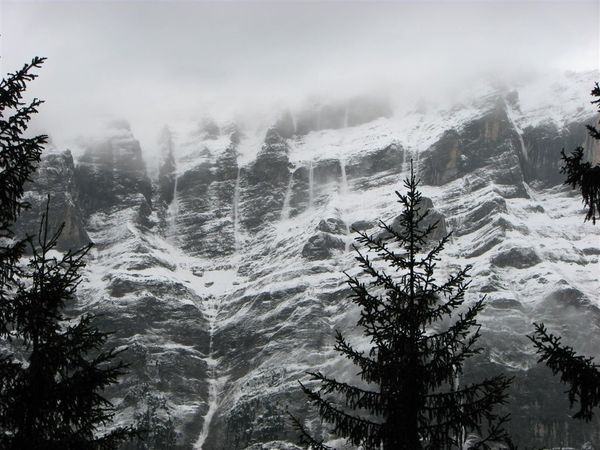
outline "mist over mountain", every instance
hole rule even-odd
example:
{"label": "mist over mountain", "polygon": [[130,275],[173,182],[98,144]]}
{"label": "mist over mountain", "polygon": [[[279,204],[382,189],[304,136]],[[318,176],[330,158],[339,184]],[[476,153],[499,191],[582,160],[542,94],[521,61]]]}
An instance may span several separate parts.
{"label": "mist over mountain", "polygon": [[306,381],[306,370],[320,370],[345,381],[358,379],[357,370],[334,351],[334,330],[341,329],[360,349],[370,346],[356,326],[359,311],[351,304],[345,273],[359,273],[352,250],[356,229],[381,236],[378,220],[397,225],[400,212],[395,196],[413,163],[430,215],[440,221],[435,238],[453,234],[438,268],[440,279],[458,266],[474,265],[467,304],[486,296],[481,333],[484,352],[467,365],[461,384],[500,372],[515,377],[505,410],[512,415],[508,430],[520,448],[600,446],[600,420],[573,421],[564,388],[538,360],[529,339],[533,322],[543,322],[581,353],[600,358],[600,228],[582,220],[586,211],[578,193],[566,187],[560,169],[560,151],[584,146],[586,160],[600,164],[600,146],[588,136],[585,125],[599,122],[588,94],[599,77],[598,2],[271,2],[1,2],[1,71],[13,70],[35,53],[50,57],[28,95],[46,100],[29,132],[46,132],[52,140],[24,197],[32,206],[17,223],[18,234],[36,233],[47,194],[52,197],[51,226],[66,222],[59,251],[94,243],[73,310],[98,314],[97,326],[113,333],[110,343],[124,349],[130,372],[106,392],[119,411],[112,426],[137,424],[151,430],[146,448],[224,450],[297,449],[298,435],[287,414],[298,416],[317,437],[345,449],[308,405],[297,381]]}
{"label": "mist over mountain", "polygon": [[555,72],[595,70],[600,66],[597,34],[599,7],[596,1],[468,2],[280,2],[213,2],[189,1],[139,2],[135,1],[27,2],[4,0],[0,5],[2,31],[0,67],[5,74],[36,54],[49,57],[42,75],[27,94],[47,100],[33,127],[51,135],[56,143],[77,152],[76,138],[99,133],[105,120],[127,118],[145,153],[157,153],[156,137],[164,123],[193,120],[209,115],[220,123],[231,120],[269,125],[276,108],[301,108],[311,95],[320,101],[344,100],[357,96],[379,94],[391,100],[395,108],[402,109],[423,97],[427,102],[453,97],[457,100],[484,76],[508,83]]}
{"label": "mist over mountain", "polygon": [[[504,370],[515,377],[508,408],[512,415],[511,434],[523,445],[599,443],[599,422],[584,424],[570,420],[564,390],[537,361],[527,337],[533,322],[542,320],[585,354],[598,356],[599,229],[582,221],[582,205],[576,193],[563,186],[559,168],[559,150],[585,144],[590,160],[599,161],[600,149],[586,140],[585,124],[597,119],[581,99],[598,72],[567,73],[552,80],[536,79],[516,87],[483,82],[460,102],[434,105],[418,102],[404,113],[396,113],[385,99],[368,96],[280,111],[268,128],[244,128],[232,121],[219,122],[206,115],[195,122],[165,125],[159,135],[160,165],[152,176],[138,140],[126,121],[115,121],[91,141],[75,161],[66,149],[49,149],[26,197],[34,202],[49,190],[57,201],[56,220],[68,220],[63,249],[90,241],[96,244],[78,293],[80,310],[101,313],[102,326],[115,332],[113,343],[126,346],[131,372],[110,392],[119,409],[118,423],[136,423],[147,413],[155,430],[176,435],[177,448],[234,449],[259,448],[293,448],[297,438],[285,411],[301,415],[318,434],[321,426],[314,412],[306,408],[297,383],[308,369],[320,368],[345,379],[356,374],[332,349],[334,329],[343,329],[360,342],[343,272],[356,273],[351,248],[354,228],[378,234],[377,220],[392,222],[399,212],[392,196],[413,162],[433,216],[441,221],[438,237],[451,230],[454,234],[440,267],[443,273],[458,265],[475,265],[468,301],[487,295],[482,334],[486,351],[467,369],[464,380]],[[34,229],[38,210],[34,209],[21,222],[22,230]]]}

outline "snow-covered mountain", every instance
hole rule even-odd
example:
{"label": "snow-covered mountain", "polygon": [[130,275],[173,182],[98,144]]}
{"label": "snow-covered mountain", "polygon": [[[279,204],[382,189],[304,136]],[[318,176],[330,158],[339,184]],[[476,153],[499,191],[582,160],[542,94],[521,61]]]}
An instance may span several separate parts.
{"label": "snow-covered mountain", "polygon": [[[128,347],[129,374],[110,393],[119,409],[118,422],[143,422],[153,430],[149,448],[249,449],[292,448],[297,436],[288,418],[288,410],[301,417],[318,433],[321,426],[314,410],[308,409],[298,384],[307,369],[318,369],[342,378],[355,376],[357,370],[333,351],[333,331],[337,328],[361,340],[343,272],[357,273],[351,248],[352,228],[377,232],[377,220],[392,221],[401,212],[394,198],[412,161],[423,182],[422,192],[442,223],[439,233],[454,231],[440,267],[440,277],[455,266],[474,265],[469,300],[487,295],[482,334],[486,351],[468,368],[467,378],[504,370],[516,377],[511,392],[512,434],[522,445],[600,443],[600,421],[585,425],[570,419],[564,388],[540,365],[526,336],[540,320],[585,354],[600,356],[600,227],[583,222],[583,208],[578,194],[561,185],[559,153],[585,144],[590,158],[600,162],[600,147],[586,139],[585,124],[596,120],[587,95],[599,73],[570,74],[557,78],[533,81],[514,87],[481,85],[448,105],[421,105],[398,113],[384,101],[362,98],[284,113],[266,130],[251,130],[205,121],[192,129],[172,124],[163,130],[160,140],[162,158],[157,180],[150,180],[140,147],[126,122],[112,123],[104,138],[90,143],[76,164],[69,154],[55,149],[47,151],[37,178],[27,194],[35,207],[22,221],[23,230],[34,227],[44,193],[51,191],[56,220],[68,220],[63,246],[79,246],[89,238],[95,244],[79,294],[79,310],[99,313],[100,326],[114,332],[113,344]],[[174,435],[176,447],[167,445]]]}

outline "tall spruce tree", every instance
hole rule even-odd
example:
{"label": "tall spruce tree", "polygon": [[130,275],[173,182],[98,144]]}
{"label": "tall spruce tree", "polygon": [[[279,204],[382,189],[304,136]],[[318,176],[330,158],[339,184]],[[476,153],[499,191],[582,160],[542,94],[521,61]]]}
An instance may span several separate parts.
{"label": "tall spruce tree", "polygon": [[[600,164],[593,164],[584,160],[584,149],[580,146],[573,151],[570,155],[566,155],[563,148],[561,155],[563,162],[560,172],[568,175],[564,183],[572,186],[572,188],[580,190],[582,201],[588,209],[584,221],[591,220],[595,224],[597,218],[600,218]],[[598,105],[598,112],[600,112],[600,86],[597,82],[591,92],[591,96],[597,98],[590,103]],[[595,126],[589,125],[585,125],[591,138],[595,140],[600,140],[600,131]]]}
{"label": "tall spruce tree", "polygon": [[[562,337],[549,332],[543,323],[534,323],[535,332],[529,338],[533,343],[539,356],[539,362],[545,363],[552,371],[554,375],[559,375],[561,381],[569,386],[568,397],[572,408],[576,402],[580,406],[573,418],[589,421],[593,418],[595,409],[600,406],[600,365],[596,364],[593,358],[577,354],[572,347],[562,342]],[[566,155],[564,149],[561,153],[563,161],[561,172],[568,176],[564,183],[580,190],[583,202],[588,209],[584,221],[591,220],[594,225],[600,213],[600,165],[594,165],[584,160],[584,147],[578,147],[570,155]],[[597,82],[590,94],[596,99],[590,103],[597,104],[600,112],[600,86]],[[587,125],[588,132],[592,139],[600,141],[600,131],[595,126]]]}
{"label": "tall spruce tree", "polygon": [[[34,58],[30,63],[26,64],[19,70],[10,74],[0,82],[0,337],[10,336],[10,310],[15,291],[19,288],[19,282],[22,272],[19,264],[27,241],[16,239],[12,228],[21,210],[30,206],[22,200],[25,183],[29,181],[39,162],[44,144],[47,142],[47,136],[41,135],[29,138],[23,136],[28,127],[32,114],[36,113],[42,101],[35,99],[27,104],[22,99],[28,83],[38,76],[32,72],[43,64],[45,58]],[[1,351],[0,356],[0,431],[2,438],[0,445],[6,447],[3,436],[13,433],[5,424],[5,419],[10,413],[10,401],[6,395],[6,389],[17,371],[17,365],[6,351]]]}
{"label": "tall spruce tree", "polygon": [[[108,337],[92,325],[92,315],[71,320],[63,315],[64,305],[72,300],[89,247],[61,254],[54,249],[63,227],[53,232],[48,229],[48,208],[42,217],[38,236],[16,239],[12,229],[20,211],[28,206],[22,199],[25,182],[30,181],[40,157],[47,136],[24,137],[32,114],[36,113],[41,101],[35,99],[27,105],[22,100],[27,84],[37,76],[30,72],[42,65],[44,58],[37,58],[0,82],[0,341],[2,345],[0,353],[0,449],[30,449],[34,450],[114,448],[133,431],[124,427],[98,437],[97,429],[110,420],[113,414],[112,406],[101,394],[102,389],[113,383],[122,372],[123,364],[112,362],[117,353],[114,349],[102,350]],[[21,261],[27,246],[31,254],[28,265]]]}
{"label": "tall spruce tree", "polygon": [[9,75],[0,82],[0,304],[7,303],[9,294],[14,287],[13,276],[19,272],[16,263],[22,255],[25,244],[23,240],[15,242],[12,227],[21,210],[29,206],[22,199],[25,183],[30,181],[40,159],[43,147],[47,140],[47,136],[41,135],[30,137],[23,137],[32,115],[36,113],[42,101],[34,98],[29,104],[22,100],[28,83],[38,76],[31,72],[42,65],[46,58],[35,58],[19,70]]}
{"label": "tall spruce tree", "polygon": [[[368,283],[350,275],[347,282],[352,291],[351,299],[360,309],[359,326],[372,345],[368,352],[357,351],[339,330],[336,334],[335,350],[360,368],[359,374],[365,385],[360,387],[336,380],[318,372],[309,372],[311,381],[321,385],[316,391],[301,383],[302,389],[317,408],[322,420],[332,426],[331,432],[364,449],[408,450],[428,449],[433,450],[462,448],[465,432],[475,432],[482,436],[478,448],[486,448],[489,442],[508,439],[501,426],[508,418],[493,412],[496,406],[505,403],[510,379],[500,374],[477,383],[459,386],[457,381],[462,372],[465,360],[482,350],[475,345],[481,334],[477,316],[484,306],[484,297],[469,306],[464,305],[470,266],[455,272],[442,284],[434,276],[437,263],[450,235],[435,243],[429,240],[438,223],[426,225],[429,212],[422,209],[422,199],[411,163],[411,174],[404,182],[407,194],[396,193],[403,209],[398,228],[380,221],[380,227],[392,237],[387,241],[360,231],[357,240],[366,251],[355,247],[358,263],[369,278]],[[302,435],[303,442],[314,450],[330,448],[321,440],[315,439],[299,421],[294,419]],[[442,326],[442,320],[452,320],[449,326]],[[369,253],[375,253],[375,259],[369,258]]]}

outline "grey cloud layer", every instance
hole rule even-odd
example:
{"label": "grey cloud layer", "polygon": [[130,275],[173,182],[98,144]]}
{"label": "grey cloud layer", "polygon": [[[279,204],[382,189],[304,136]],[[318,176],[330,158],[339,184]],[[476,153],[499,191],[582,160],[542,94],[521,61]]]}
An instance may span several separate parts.
{"label": "grey cloud layer", "polygon": [[485,72],[507,77],[528,71],[544,71],[554,69],[589,69],[598,67],[599,6],[597,2],[437,2],[365,3],[309,2],[12,2],[2,1],[1,37],[2,73],[12,70],[35,54],[50,57],[32,92],[48,101],[43,110],[44,124],[51,134],[70,138],[107,116],[126,116],[148,139],[160,122],[209,113],[223,117],[242,111],[265,111],[275,102],[297,103],[310,94],[345,95],[383,86],[415,93],[461,85],[474,76]]}

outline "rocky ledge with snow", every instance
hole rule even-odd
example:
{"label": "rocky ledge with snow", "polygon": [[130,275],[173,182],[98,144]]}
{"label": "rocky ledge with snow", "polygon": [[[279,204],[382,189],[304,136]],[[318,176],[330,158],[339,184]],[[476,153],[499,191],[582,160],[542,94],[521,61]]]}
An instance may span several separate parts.
{"label": "rocky ledge with snow", "polygon": [[[584,125],[595,120],[585,96],[598,73],[566,75],[558,81],[525,85],[514,90],[491,88],[473,94],[470,102],[393,114],[385,103],[360,101],[285,114],[263,133],[205,122],[189,133],[170,126],[161,135],[162,160],[156,181],[148,177],[141,148],[126,123],[113,123],[105,138],[91,143],[75,166],[69,153],[48,152],[27,197],[39,200],[48,191],[68,224],[64,246],[95,242],[76,304],[81,311],[97,313],[100,327],[115,332],[112,344],[129,348],[123,356],[130,364],[129,374],[109,392],[119,411],[119,423],[142,423],[151,430],[148,448],[259,449],[293,449],[297,435],[289,420],[288,410],[301,417],[315,433],[325,432],[314,410],[307,407],[298,384],[309,368],[347,379],[358,371],[333,351],[333,329],[345,330],[361,345],[360,330],[354,328],[358,313],[349,301],[344,272],[357,273],[351,248],[354,228],[377,234],[379,219],[393,224],[400,211],[394,197],[412,162],[421,179],[425,205],[440,222],[437,238],[451,230],[453,234],[440,266],[440,276],[457,266],[473,265],[469,302],[486,295],[488,305],[482,317],[483,353],[467,368],[465,379],[505,370],[515,377],[508,408],[512,414],[511,433],[521,445],[600,443],[600,422],[585,425],[571,420],[564,389],[537,360],[527,337],[534,321],[542,321],[585,354],[598,356],[600,315],[599,288],[600,227],[583,222],[583,208],[578,194],[561,185],[558,151],[586,144],[589,158],[600,161],[600,148],[587,140]],[[22,231],[33,228],[40,203],[21,222]]]}

